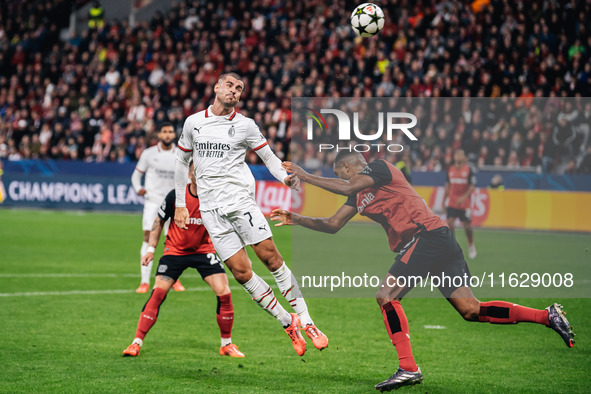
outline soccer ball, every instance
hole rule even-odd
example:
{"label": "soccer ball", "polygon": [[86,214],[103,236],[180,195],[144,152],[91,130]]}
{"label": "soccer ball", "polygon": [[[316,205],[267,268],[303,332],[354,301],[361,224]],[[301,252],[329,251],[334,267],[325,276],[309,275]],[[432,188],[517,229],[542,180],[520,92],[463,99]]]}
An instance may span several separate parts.
{"label": "soccer ball", "polygon": [[350,22],[355,33],[362,37],[371,37],[379,33],[382,29],[384,25],[384,13],[380,7],[372,3],[365,3],[356,7],[356,8],[351,15]]}

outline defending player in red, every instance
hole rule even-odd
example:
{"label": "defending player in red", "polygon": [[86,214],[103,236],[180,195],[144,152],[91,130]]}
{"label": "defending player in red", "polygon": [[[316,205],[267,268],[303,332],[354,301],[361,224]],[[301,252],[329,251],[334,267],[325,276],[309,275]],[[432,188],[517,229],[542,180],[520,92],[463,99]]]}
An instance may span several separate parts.
{"label": "defending player in red", "polygon": [[469,258],[474,259],[477,254],[473,238],[473,230],[471,224],[471,213],[470,206],[472,193],[475,191],[476,178],[472,169],[468,164],[464,151],[460,148],[454,152],[454,164],[449,168],[446,179],[444,201],[449,197],[447,207],[447,223],[453,234],[456,218],[459,218],[463,225],[465,230],[468,243],[468,254]]}
{"label": "defending player in red", "polygon": [[[283,210],[274,210],[272,220],[279,221],[276,225],[300,225],[320,232],[335,233],[359,212],[382,225],[387,234],[391,251],[398,253],[392,266],[384,278],[376,295],[377,301],[381,309],[388,334],[398,354],[399,368],[391,377],[376,385],[376,389],[386,391],[422,382],[422,372],[415,362],[411,348],[408,322],[400,301],[413,287],[398,285],[396,278],[420,275],[424,278],[429,271],[432,275],[456,277],[471,276],[462,251],[446,223],[433,213],[422,198],[415,191],[396,167],[381,159],[367,164],[361,153],[342,151],[337,154],[334,164],[334,172],[340,179],[321,177],[309,174],[293,163],[284,162],[285,168],[303,181],[340,195],[349,196],[348,200],[332,217],[316,218],[303,216]],[[442,287],[438,289],[466,321],[514,324],[520,322],[533,322],[552,328],[560,335],[568,347],[572,347],[574,334],[559,305],[555,303],[544,310],[538,310],[503,301],[480,302],[474,295],[470,287]]]}
{"label": "defending player in red", "polygon": [[[240,358],[245,356],[231,340],[231,333],[234,317],[234,313],[228,280],[223,266],[217,257],[209,235],[202,223],[197,192],[196,180],[193,174],[193,166],[191,162],[189,173],[191,183],[186,186],[186,204],[189,214],[187,229],[183,230],[176,226],[171,226],[166,237],[163,255],[160,259],[156,275],[155,285],[149,299],[141,312],[134,341],[128,348],[123,351],[123,356],[138,356],[146,335],[155,323],[157,319],[160,307],[170,289],[185,269],[192,267],[197,269],[205,282],[211,287],[217,298],[216,318],[220,329],[221,341],[220,354]],[[175,193],[173,189],[166,197],[159,210],[150,233],[148,250],[142,259],[142,264],[146,265],[151,261],[165,223],[168,219],[174,217],[175,207]]]}

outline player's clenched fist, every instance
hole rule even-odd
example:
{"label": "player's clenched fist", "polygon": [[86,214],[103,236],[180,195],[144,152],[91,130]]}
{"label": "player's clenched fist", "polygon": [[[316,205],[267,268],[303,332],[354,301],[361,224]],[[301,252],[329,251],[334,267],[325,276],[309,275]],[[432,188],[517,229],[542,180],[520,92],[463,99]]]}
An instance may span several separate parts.
{"label": "player's clenched fist", "polygon": [[148,252],[142,256],[141,262],[142,266],[148,266],[153,260],[153,252]]}
{"label": "player's clenched fist", "polygon": [[174,221],[177,226],[182,229],[188,229],[187,225],[189,221],[189,216],[188,209],[185,207],[176,207],[175,212]]}

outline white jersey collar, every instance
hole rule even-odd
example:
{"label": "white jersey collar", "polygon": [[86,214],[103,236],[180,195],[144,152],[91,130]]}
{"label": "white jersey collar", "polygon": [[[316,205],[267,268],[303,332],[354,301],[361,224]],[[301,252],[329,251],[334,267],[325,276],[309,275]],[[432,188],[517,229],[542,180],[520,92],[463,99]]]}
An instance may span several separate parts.
{"label": "white jersey collar", "polygon": [[[222,116],[218,116],[221,117],[222,117],[228,120],[233,120],[237,112],[235,106],[230,114]],[[219,117],[211,111],[212,105],[210,105],[205,111],[205,117],[207,118],[212,117]]]}

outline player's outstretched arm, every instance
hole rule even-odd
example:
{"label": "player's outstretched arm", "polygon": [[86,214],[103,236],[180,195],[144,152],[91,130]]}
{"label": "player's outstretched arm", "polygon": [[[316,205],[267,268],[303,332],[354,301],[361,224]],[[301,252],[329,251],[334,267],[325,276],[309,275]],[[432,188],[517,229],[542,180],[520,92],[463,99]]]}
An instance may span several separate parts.
{"label": "player's outstretched arm", "polygon": [[141,264],[144,266],[148,266],[153,259],[154,252],[160,238],[164,225],[165,221],[164,221],[157,216],[153,224],[149,237],[149,246],[146,254],[143,254]]}
{"label": "player's outstretched arm", "polygon": [[349,180],[334,178],[327,178],[314,175],[307,172],[297,165],[291,162],[285,161],[282,165],[288,172],[296,176],[303,181],[326,190],[335,194],[347,196],[353,195],[366,188],[373,186],[375,182],[373,178],[369,176],[361,174],[356,175]]}
{"label": "player's outstretched arm", "polygon": [[263,147],[255,151],[262,160],[273,176],[278,180],[287,186],[291,187],[292,189],[299,190],[299,180],[297,177],[289,175],[283,167],[281,161],[273,152],[267,144]]}
{"label": "player's outstretched arm", "polygon": [[271,220],[279,222],[275,224],[276,227],[286,225],[299,225],[317,231],[333,234],[337,232],[350,220],[354,217],[357,212],[355,208],[348,205],[342,205],[333,216],[318,218],[304,216],[288,211],[280,209],[274,209],[271,216]]}

